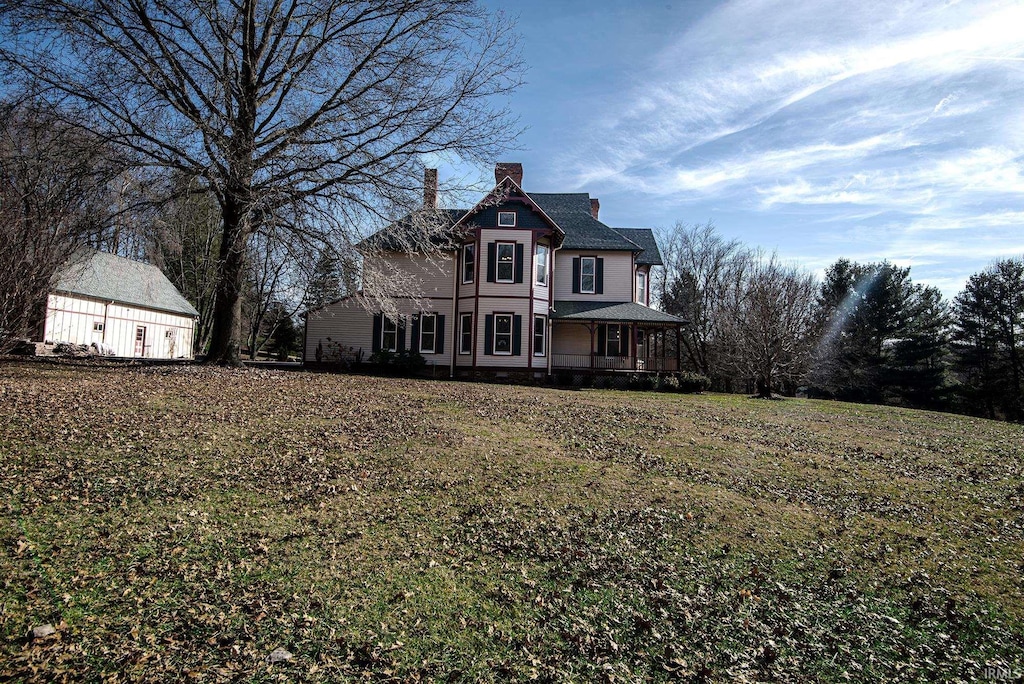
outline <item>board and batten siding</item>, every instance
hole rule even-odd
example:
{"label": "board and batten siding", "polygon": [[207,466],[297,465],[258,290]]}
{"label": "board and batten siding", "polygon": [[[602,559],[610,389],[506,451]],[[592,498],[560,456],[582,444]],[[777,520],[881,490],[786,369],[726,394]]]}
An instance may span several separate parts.
{"label": "board and batten siding", "polygon": [[[54,343],[61,342],[89,345],[95,342],[109,345],[117,356],[147,358],[193,358],[194,352],[195,319],[189,316],[69,295],[49,294],[43,341]],[[144,327],[142,345],[136,345],[137,330]],[[103,330],[94,330],[98,323]]]}
{"label": "board and batten siding", "polygon": [[[623,251],[594,251],[560,250],[556,252],[555,277],[555,301],[591,301],[630,302],[634,301],[634,281],[632,252]],[[593,256],[603,259],[603,294],[573,293],[573,259],[583,256]]]}
{"label": "board and batten siding", "polygon": [[[307,362],[315,363],[317,346],[322,344],[324,362],[335,361],[340,350],[342,358],[350,359],[361,352],[362,361],[368,361],[374,349],[373,330],[374,312],[369,312],[355,299],[349,298],[308,313],[306,319],[304,358]],[[411,300],[398,301],[398,309],[405,322],[406,348],[419,351],[419,341],[412,339],[412,316],[421,313],[437,314],[444,317],[443,351],[439,353],[421,352],[428,366],[448,367],[455,341],[450,299],[431,299],[423,302],[424,310],[417,308]]]}

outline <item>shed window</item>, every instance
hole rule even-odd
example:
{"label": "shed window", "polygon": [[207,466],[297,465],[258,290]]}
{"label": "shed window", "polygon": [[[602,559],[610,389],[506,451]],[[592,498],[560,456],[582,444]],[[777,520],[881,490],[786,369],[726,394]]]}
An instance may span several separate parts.
{"label": "shed window", "polygon": [[104,328],[104,326],[103,322],[98,321],[93,323],[93,331],[96,332],[103,332]]}

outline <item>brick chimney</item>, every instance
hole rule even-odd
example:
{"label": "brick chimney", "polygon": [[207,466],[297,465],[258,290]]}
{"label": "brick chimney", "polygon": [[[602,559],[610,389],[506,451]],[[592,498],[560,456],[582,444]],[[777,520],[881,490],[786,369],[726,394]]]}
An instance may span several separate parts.
{"label": "brick chimney", "polygon": [[521,189],[523,177],[523,169],[521,163],[500,162],[495,165],[495,176],[496,184],[501,182],[506,177],[510,177]]}
{"label": "brick chimney", "polygon": [[423,190],[424,204],[424,208],[429,209],[435,209],[437,205],[438,181],[438,173],[437,169],[428,168],[424,170],[424,185]]}
{"label": "brick chimney", "polygon": [[594,219],[598,219],[600,206],[600,201],[596,198],[591,198],[590,201],[591,214]]}

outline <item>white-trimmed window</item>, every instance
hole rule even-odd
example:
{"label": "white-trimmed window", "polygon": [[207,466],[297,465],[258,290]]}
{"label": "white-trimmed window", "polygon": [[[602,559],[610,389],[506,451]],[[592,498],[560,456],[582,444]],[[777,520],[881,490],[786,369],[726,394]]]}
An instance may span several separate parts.
{"label": "white-trimmed window", "polygon": [[397,346],[398,328],[397,321],[383,315],[381,330],[381,338],[380,349],[393,352],[397,350]]}
{"label": "white-trimmed window", "polygon": [[535,280],[536,284],[546,286],[548,282],[549,247],[539,243],[536,248],[535,269]]}
{"label": "white-trimmed window", "polygon": [[96,332],[103,332],[104,326],[103,322],[96,321],[93,325],[93,331]]}
{"label": "white-trimmed window", "polygon": [[419,351],[422,353],[435,353],[437,332],[437,315],[432,313],[424,313],[420,315],[419,336]]}
{"label": "white-trimmed window", "polygon": [[638,271],[636,277],[637,302],[646,305],[647,303],[647,273],[643,271]]}
{"label": "white-trimmed window", "polygon": [[542,315],[534,315],[534,326],[533,337],[534,341],[533,348],[533,355],[537,357],[544,357],[546,354],[546,329],[547,317]]}
{"label": "white-trimmed window", "polygon": [[498,211],[498,227],[516,227],[516,212],[512,211]]}
{"label": "white-trimmed window", "polygon": [[494,314],[493,351],[494,355],[511,355],[513,351],[512,345],[513,331],[513,314]]}
{"label": "white-trimmed window", "polygon": [[462,284],[469,284],[474,282],[475,272],[475,244],[468,244],[463,246],[462,279]]}
{"label": "white-trimmed window", "polygon": [[462,313],[460,317],[460,339],[459,354],[467,355],[472,353],[473,325],[473,314],[471,313]]}
{"label": "white-trimmed window", "polygon": [[579,291],[582,293],[595,293],[596,275],[596,257],[581,257],[580,264],[580,284]]}
{"label": "white-trimmed window", "polygon": [[606,328],[606,356],[618,356],[622,355],[622,328],[618,325],[608,325]]}
{"label": "white-trimmed window", "polygon": [[500,283],[513,283],[515,278],[515,243],[510,243],[500,242],[496,244],[496,267],[495,269],[496,281]]}

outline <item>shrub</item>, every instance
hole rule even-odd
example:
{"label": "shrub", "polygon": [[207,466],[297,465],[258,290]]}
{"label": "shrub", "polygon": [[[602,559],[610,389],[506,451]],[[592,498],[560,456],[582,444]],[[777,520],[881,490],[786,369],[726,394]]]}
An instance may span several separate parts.
{"label": "shrub", "polygon": [[711,388],[711,380],[707,376],[697,373],[684,371],[676,374],[676,378],[678,383],[678,391],[684,393],[696,393],[706,391]]}
{"label": "shrub", "polygon": [[679,378],[675,375],[666,375],[664,376],[659,376],[658,390],[665,392],[679,392],[680,384]]}
{"label": "shrub", "polygon": [[413,376],[422,371],[426,366],[426,360],[419,352],[410,350],[395,352],[384,350],[379,350],[370,355],[369,362],[377,367],[381,372],[405,376]]}

